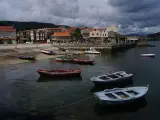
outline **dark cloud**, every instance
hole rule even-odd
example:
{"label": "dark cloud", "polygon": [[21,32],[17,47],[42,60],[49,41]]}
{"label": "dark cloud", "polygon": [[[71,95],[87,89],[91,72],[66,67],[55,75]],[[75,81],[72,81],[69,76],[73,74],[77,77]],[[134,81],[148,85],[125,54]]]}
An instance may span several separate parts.
{"label": "dark cloud", "polygon": [[159,9],[160,1],[158,0],[99,0],[62,0],[0,0],[0,19],[3,20],[29,21],[48,22],[50,22],[56,24],[65,24],[73,26],[81,26],[98,27],[102,27],[104,28],[112,24],[116,24],[120,26],[120,30],[122,33],[143,32],[156,32],[160,30],[159,28],[160,14],[159,15],[160,7]]}

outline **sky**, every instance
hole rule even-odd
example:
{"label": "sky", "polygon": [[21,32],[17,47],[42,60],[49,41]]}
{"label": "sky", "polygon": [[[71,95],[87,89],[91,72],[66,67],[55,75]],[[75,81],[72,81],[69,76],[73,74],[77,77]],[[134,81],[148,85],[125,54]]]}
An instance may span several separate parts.
{"label": "sky", "polygon": [[85,26],[99,28],[105,28],[111,25],[116,25],[120,28],[120,33],[124,34],[141,33],[153,33],[160,32],[160,13],[159,15],[160,7],[160,0],[0,0],[0,20],[23,21],[33,21],[50,23],[62,25],[79,26]]}

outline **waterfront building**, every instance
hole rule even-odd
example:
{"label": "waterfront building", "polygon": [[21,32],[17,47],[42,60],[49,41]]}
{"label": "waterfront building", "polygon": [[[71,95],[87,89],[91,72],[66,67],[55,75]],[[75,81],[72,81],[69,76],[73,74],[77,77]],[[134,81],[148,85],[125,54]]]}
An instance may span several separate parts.
{"label": "waterfront building", "polygon": [[93,43],[97,43],[97,44],[102,41],[102,33],[103,29],[101,29],[91,28],[90,30],[89,37],[92,42]]}
{"label": "waterfront building", "polygon": [[0,26],[0,44],[15,44],[16,42],[16,28],[15,30],[14,26]]}
{"label": "waterfront building", "polygon": [[30,30],[30,38],[32,43],[37,43],[35,42],[42,43],[46,43],[46,36],[45,38],[46,32],[44,28],[42,29],[34,29]]}
{"label": "waterfront building", "polygon": [[44,28],[45,30],[45,39],[50,39],[52,35],[56,32],[60,32],[63,31],[63,28]]}
{"label": "waterfront building", "polygon": [[53,42],[66,43],[67,43],[71,40],[71,36],[69,32],[65,31],[63,32],[55,32],[52,36],[52,38]]}
{"label": "waterfront building", "polygon": [[90,35],[90,29],[86,27],[84,28],[79,29],[81,30],[81,33],[84,39],[88,39]]}
{"label": "waterfront building", "polygon": [[19,31],[17,34],[17,39],[18,43],[24,43],[32,41],[30,39],[30,30],[22,30],[24,31]]}

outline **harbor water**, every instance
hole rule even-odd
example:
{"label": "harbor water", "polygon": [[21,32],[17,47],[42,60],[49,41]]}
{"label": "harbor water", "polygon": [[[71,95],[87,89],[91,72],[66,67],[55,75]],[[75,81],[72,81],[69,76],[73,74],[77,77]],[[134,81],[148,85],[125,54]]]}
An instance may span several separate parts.
{"label": "harbor water", "polygon": [[[56,63],[55,59],[51,59],[14,65],[5,66],[0,68],[0,120],[4,120],[8,119],[15,120],[30,120],[34,119],[43,120],[97,120],[138,120],[142,119],[149,120],[154,119],[160,117],[159,111],[160,101],[160,86],[159,88],[160,82],[160,54],[159,50],[160,46],[160,42],[152,42],[157,46],[155,47],[148,47],[134,48],[124,51],[118,52],[113,54],[103,53],[100,55],[91,55],[81,56],[90,59],[95,59],[96,61],[95,65],[81,65],[66,63]],[[96,88],[90,80],[91,77],[96,76],[110,72],[118,71],[121,70],[134,74],[133,82],[130,86],[145,86],[149,84],[149,90],[147,95],[145,99],[139,103],[134,103],[126,106],[108,107],[99,106],[96,99],[93,95],[93,93],[104,88]],[[84,71],[82,71],[81,77],[56,79],[41,78],[36,71],[39,68],[57,69],[70,68],[80,68]],[[143,53],[152,53],[156,54],[156,58],[143,58],[139,56]]]}

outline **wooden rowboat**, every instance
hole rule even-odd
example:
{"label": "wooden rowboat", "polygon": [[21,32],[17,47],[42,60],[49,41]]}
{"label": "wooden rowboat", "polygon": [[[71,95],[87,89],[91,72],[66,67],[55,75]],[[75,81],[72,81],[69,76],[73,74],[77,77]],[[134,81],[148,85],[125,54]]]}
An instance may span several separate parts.
{"label": "wooden rowboat", "polygon": [[51,70],[43,69],[38,69],[37,71],[41,76],[56,77],[72,76],[80,76],[80,75],[82,71],[81,69],[68,69],[64,70],[60,69]]}
{"label": "wooden rowboat", "polygon": [[57,57],[56,60],[56,62],[72,62],[72,58],[70,57]]}
{"label": "wooden rowboat", "polygon": [[94,93],[95,97],[98,98],[100,104],[108,105],[106,104],[114,105],[123,104],[135,101],[136,100],[143,98],[147,93],[149,88],[149,86],[148,84],[145,88],[145,86],[139,87],[135,87],[121,88],[107,89],[103,91]]}
{"label": "wooden rowboat", "polygon": [[20,56],[17,58],[21,59],[26,60],[35,60],[36,58],[32,56]]}
{"label": "wooden rowboat", "polygon": [[41,54],[42,53],[49,55],[54,55],[56,54],[52,51],[46,50],[41,50]]}
{"label": "wooden rowboat", "polygon": [[83,64],[94,64],[95,60],[84,60],[76,59],[71,60],[74,62],[72,63]]}

